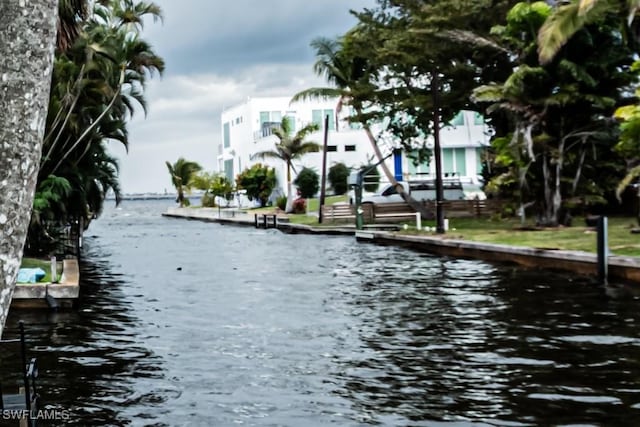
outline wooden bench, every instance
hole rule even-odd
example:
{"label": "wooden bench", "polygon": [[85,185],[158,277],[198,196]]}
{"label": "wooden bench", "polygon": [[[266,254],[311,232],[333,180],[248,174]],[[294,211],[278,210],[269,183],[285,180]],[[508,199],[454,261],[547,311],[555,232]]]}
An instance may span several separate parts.
{"label": "wooden bench", "polygon": [[353,205],[343,204],[337,204],[335,205],[322,206],[322,211],[323,219],[329,221],[336,221],[350,219],[355,219],[355,208]]}
{"label": "wooden bench", "polygon": [[[403,202],[397,203],[387,203],[374,205],[370,205],[373,211],[373,216],[374,222],[378,222],[380,220],[415,220],[417,224],[420,224],[421,220],[419,213],[414,210],[411,206]],[[362,206],[368,205],[366,204]]]}

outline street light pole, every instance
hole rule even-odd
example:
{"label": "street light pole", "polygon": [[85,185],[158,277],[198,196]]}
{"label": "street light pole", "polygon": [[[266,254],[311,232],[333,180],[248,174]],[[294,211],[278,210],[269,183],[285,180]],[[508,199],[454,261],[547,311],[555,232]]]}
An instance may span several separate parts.
{"label": "street light pole", "polygon": [[433,69],[431,85],[433,100],[433,115],[434,137],[435,164],[436,174],[436,232],[440,234],[445,233],[444,222],[443,198],[442,163],[441,155],[440,136],[439,132],[440,128],[439,86],[438,69]]}

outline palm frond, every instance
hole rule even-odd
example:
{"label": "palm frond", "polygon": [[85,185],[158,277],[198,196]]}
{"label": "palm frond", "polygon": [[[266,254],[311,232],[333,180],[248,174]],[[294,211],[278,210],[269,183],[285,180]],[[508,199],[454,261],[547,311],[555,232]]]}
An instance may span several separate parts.
{"label": "palm frond", "polygon": [[290,102],[291,103],[310,100],[315,100],[319,99],[324,100],[338,97],[339,98],[343,96],[344,91],[336,88],[324,87],[313,87],[315,88],[310,88],[297,93],[293,96]]}
{"label": "palm frond", "polygon": [[538,55],[541,64],[545,64],[551,61],[562,47],[572,36],[586,25],[598,19],[611,5],[606,1],[586,0],[572,2],[558,6],[546,20],[540,29],[538,35]]}

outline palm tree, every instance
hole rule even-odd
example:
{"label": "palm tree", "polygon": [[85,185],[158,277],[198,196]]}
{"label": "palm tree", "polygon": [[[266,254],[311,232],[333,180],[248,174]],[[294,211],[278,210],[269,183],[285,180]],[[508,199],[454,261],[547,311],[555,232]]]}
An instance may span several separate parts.
{"label": "palm tree", "polygon": [[30,220],[43,139],[53,64],[56,39],[57,2],[38,0],[27,2],[19,0],[3,0],[0,5],[0,55],[5,66],[3,77],[0,81],[0,109],[3,113],[0,117],[0,204],[0,251],[3,255],[0,259],[0,337],[2,332],[11,300]]}
{"label": "palm tree", "polygon": [[640,0],[572,0],[555,7],[553,12],[547,19],[538,34],[538,51],[540,62],[544,64],[552,60],[565,43],[576,33],[589,24],[598,21],[606,14],[612,12],[621,14],[621,23],[626,19],[627,26],[631,24],[640,8]]}
{"label": "palm tree", "polygon": [[[360,80],[367,77],[366,66],[361,59],[351,58],[344,54],[341,41],[320,37],[312,40],[311,45],[316,51],[317,59],[313,67],[315,74],[324,77],[332,87],[315,87],[304,90],[294,95],[291,102],[295,102],[313,99],[322,99],[339,98],[336,110],[336,116],[345,104],[351,105],[359,116],[363,116],[364,109],[360,102],[355,101],[353,94]],[[425,218],[432,216],[423,205],[412,198],[398,182],[384,160],[385,158],[368,123],[363,120],[362,125],[381,168],[388,181],[394,186],[403,199]]]}
{"label": "palm tree", "polygon": [[193,184],[193,180],[198,172],[202,170],[202,167],[196,162],[186,160],[181,157],[173,165],[167,161],[166,164],[171,177],[172,183],[176,189],[178,194],[176,201],[180,204],[180,207],[189,206],[189,200],[185,198],[184,193],[189,192]]}
{"label": "palm tree", "polygon": [[59,12],[57,26],[57,48],[63,52],[68,50],[79,36],[82,30],[82,26],[89,14],[90,10],[89,5],[87,0],[59,0]]}
{"label": "palm tree", "polygon": [[282,160],[286,163],[287,175],[287,200],[285,212],[291,212],[293,204],[291,171],[296,169],[293,166],[293,161],[310,152],[318,152],[321,147],[318,143],[306,140],[309,134],[319,129],[318,124],[310,124],[304,127],[292,135],[292,126],[288,117],[284,116],[282,120],[280,126],[272,129],[273,133],[280,141],[275,145],[275,149],[256,153],[254,156],[260,158],[273,158]]}

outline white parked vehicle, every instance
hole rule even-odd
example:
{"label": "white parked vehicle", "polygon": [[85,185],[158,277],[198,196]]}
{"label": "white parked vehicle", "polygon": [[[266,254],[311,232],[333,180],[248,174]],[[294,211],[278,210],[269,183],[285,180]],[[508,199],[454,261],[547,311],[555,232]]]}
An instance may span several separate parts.
{"label": "white parked vehicle", "polygon": [[[470,200],[475,199],[483,200],[487,197],[482,190],[479,182],[475,184],[470,178],[468,183],[464,183],[457,177],[445,177],[443,180],[443,200]],[[397,182],[416,200],[420,201],[436,199],[436,188],[435,179],[423,179],[425,180],[405,181]],[[378,193],[367,195],[363,195],[362,203],[370,203],[377,204],[403,202],[403,199],[392,184],[387,184]]]}

